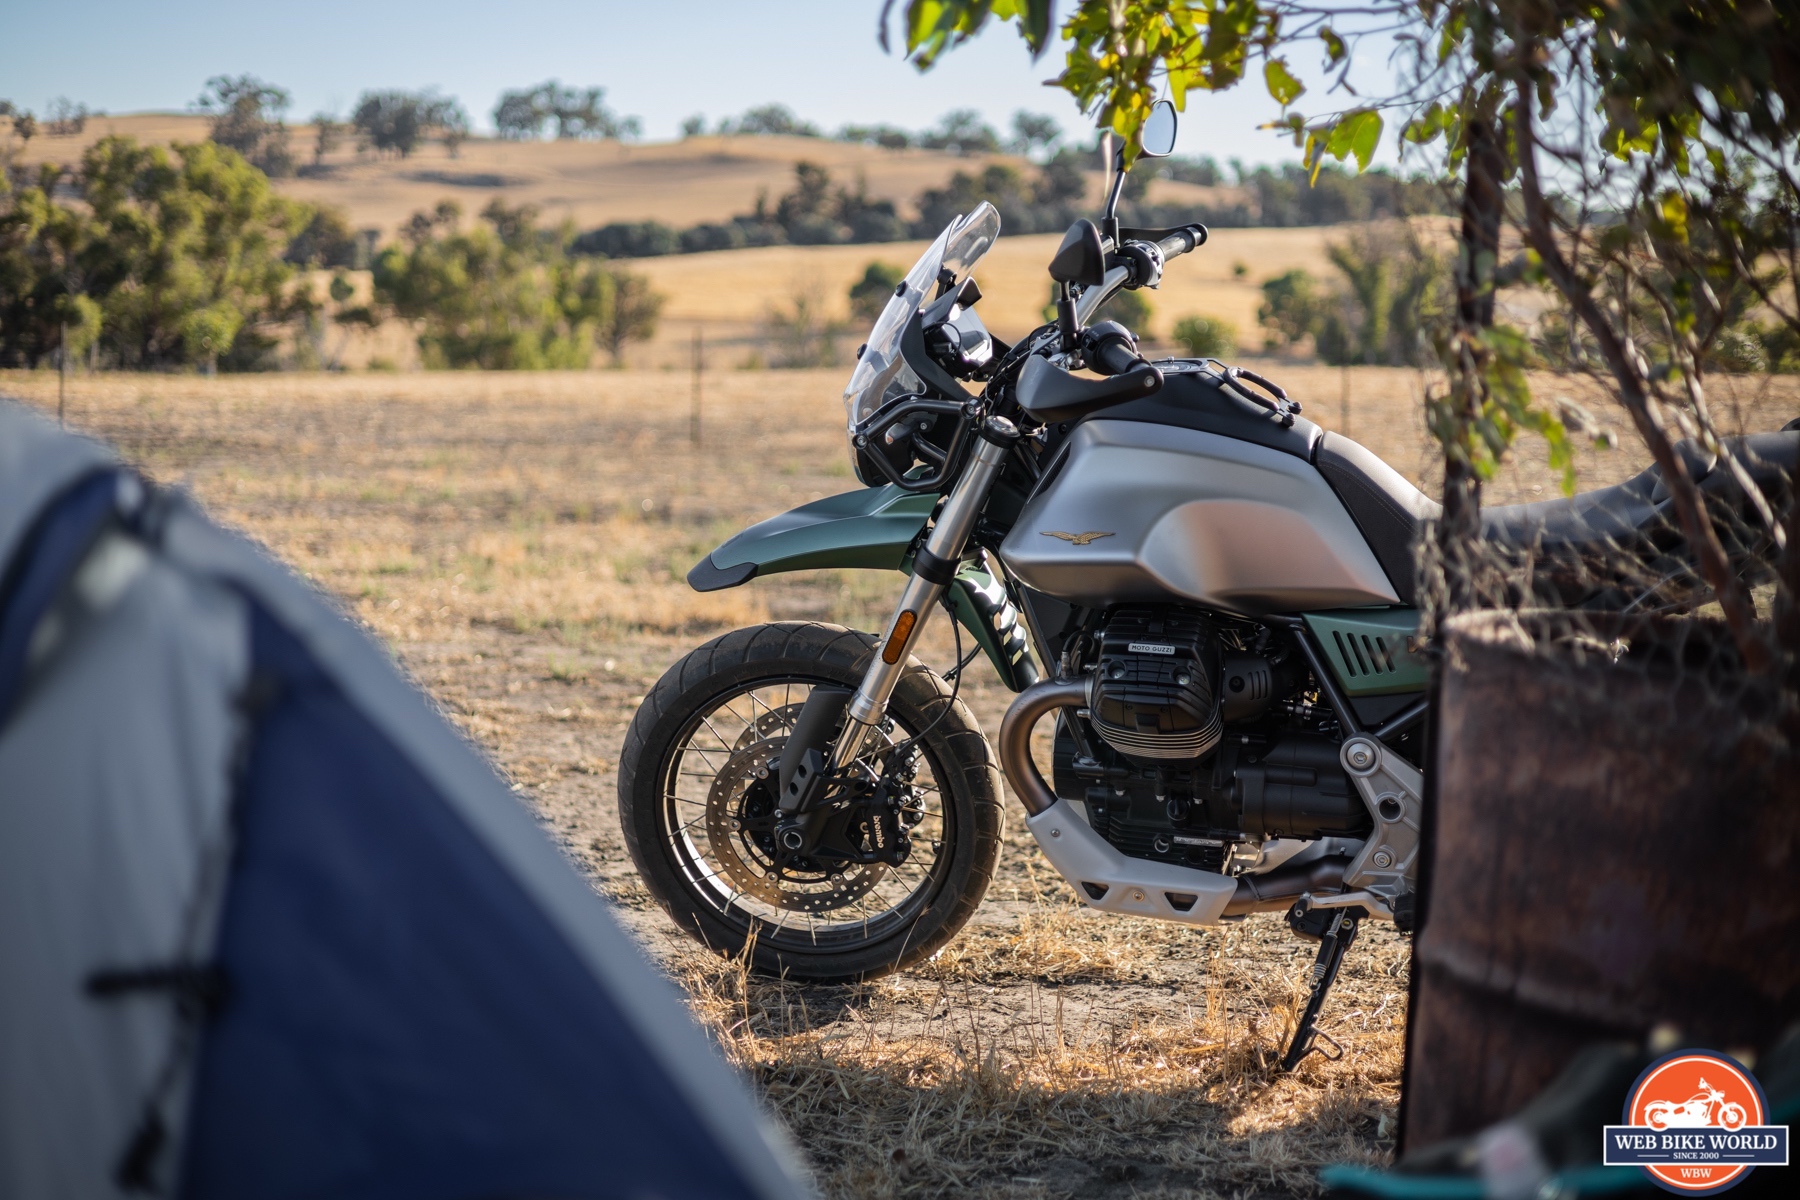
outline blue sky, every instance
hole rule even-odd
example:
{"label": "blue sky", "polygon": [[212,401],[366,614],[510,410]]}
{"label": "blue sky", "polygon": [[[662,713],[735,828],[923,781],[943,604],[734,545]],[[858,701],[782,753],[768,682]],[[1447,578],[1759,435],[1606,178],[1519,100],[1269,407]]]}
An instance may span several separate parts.
{"label": "blue sky", "polygon": [[[109,112],[185,109],[211,75],[252,73],[291,91],[293,121],[321,110],[345,112],[363,89],[435,87],[460,99],[478,128],[488,128],[499,91],[555,77],[569,84],[604,86],[612,108],[642,117],[649,139],[674,138],[684,117],[701,112],[711,121],[774,100],[827,129],[854,122],[924,127],[952,108],[975,107],[1002,131],[1018,108],[1051,114],[1073,132],[1085,125],[1066,94],[1041,85],[1060,68],[1055,49],[1035,65],[1011,29],[993,28],[924,75],[879,48],[875,36],[880,0],[696,0],[661,3],[551,0],[402,2],[317,0],[299,6],[190,0],[169,4],[100,0],[6,0],[0,7],[0,96],[39,111],[58,95]],[[1291,143],[1257,127],[1278,112],[1255,78],[1231,94],[1191,98],[1177,152],[1258,163],[1296,159]]]}

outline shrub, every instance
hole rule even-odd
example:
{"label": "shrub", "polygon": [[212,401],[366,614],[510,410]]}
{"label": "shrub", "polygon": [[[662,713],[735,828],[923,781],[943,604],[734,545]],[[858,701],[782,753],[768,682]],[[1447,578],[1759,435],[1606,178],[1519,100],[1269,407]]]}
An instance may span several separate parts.
{"label": "shrub", "polygon": [[1151,326],[1153,311],[1148,300],[1140,290],[1126,289],[1118,292],[1101,305],[1096,315],[1096,320],[1113,320],[1123,325],[1141,340],[1152,340],[1154,336]]}
{"label": "shrub", "polygon": [[1233,324],[1225,320],[1192,314],[1180,320],[1174,327],[1173,338],[1191,356],[1201,358],[1219,358],[1233,353],[1236,348],[1238,331]]}
{"label": "shrub", "polygon": [[866,326],[872,324],[879,316],[904,276],[904,269],[895,265],[872,260],[866,267],[862,278],[849,289],[850,306],[854,317]]}
{"label": "shrub", "polygon": [[632,223],[613,223],[580,235],[571,245],[572,252],[609,258],[637,258],[661,256],[681,252],[684,248],[681,234],[671,227],[655,221]]}

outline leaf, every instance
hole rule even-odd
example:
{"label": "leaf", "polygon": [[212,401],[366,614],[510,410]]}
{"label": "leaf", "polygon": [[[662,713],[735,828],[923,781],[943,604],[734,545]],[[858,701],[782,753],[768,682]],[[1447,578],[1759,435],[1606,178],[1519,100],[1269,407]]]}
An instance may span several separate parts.
{"label": "leaf", "polygon": [[1670,190],[1664,196],[1660,206],[1660,212],[1673,240],[1684,243],[1688,241],[1688,207],[1685,199],[1678,191]]}
{"label": "leaf", "polygon": [[1327,139],[1326,150],[1340,162],[1353,155],[1356,159],[1359,171],[1367,170],[1383,129],[1383,121],[1378,113],[1366,109],[1354,111],[1341,118],[1332,128]]}
{"label": "leaf", "polygon": [[1320,40],[1325,44],[1330,64],[1335,65],[1340,62],[1346,57],[1347,49],[1343,39],[1328,26],[1323,26],[1319,31]]}
{"label": "leaf", "polygon": [[1305,92],[1305,88],[1290,72],[1284,60],[1277,58],[1271,58],[1265,63],[1264,74],[1269,93],[1284,109]]}

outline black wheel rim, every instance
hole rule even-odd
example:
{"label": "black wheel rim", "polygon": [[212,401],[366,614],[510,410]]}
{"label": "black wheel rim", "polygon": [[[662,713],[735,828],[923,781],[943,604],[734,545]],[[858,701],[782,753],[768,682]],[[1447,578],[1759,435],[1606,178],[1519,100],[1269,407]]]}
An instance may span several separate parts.
{"label": "black wheel rim", "polygon": [[[944,791],[945,767],[922,741],[916,779],[923,812],[912,830],[913,853],[902,866],[849,867],[836,882],[826,873],[812,884],[780,876],[757,887],[750,876],[771,866],[729,822],[735,811],[720,806],[740,804],[751,773],[777,756],[795,717],[814,686],[843,686],[838,679],[785,675],[737,684],[706,700],[683,726],[665,759],[660,786],[659,833],[687,891],[717,917],[772,948],[801,953],[842,952],[883,940],[909,929],[929,906],[947,876],[955,833],[953,808]],[[881,735],[886,744],[919,732],[891,711],[890,728]]]}

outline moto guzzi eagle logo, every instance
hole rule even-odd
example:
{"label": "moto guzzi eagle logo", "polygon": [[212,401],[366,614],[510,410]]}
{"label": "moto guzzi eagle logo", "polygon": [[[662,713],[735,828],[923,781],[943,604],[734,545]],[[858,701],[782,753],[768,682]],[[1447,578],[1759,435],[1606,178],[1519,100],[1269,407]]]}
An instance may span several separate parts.
{"label": "moto guzzi eagle logo", "polygon": [[1041,535],[1052,537],[1066,541],[1076,546],[1085,546],[1098,539],[1114,535],[1112,531],[1090,531],[1079,533],[1072,533],[1061,531],[1042,531]]}

